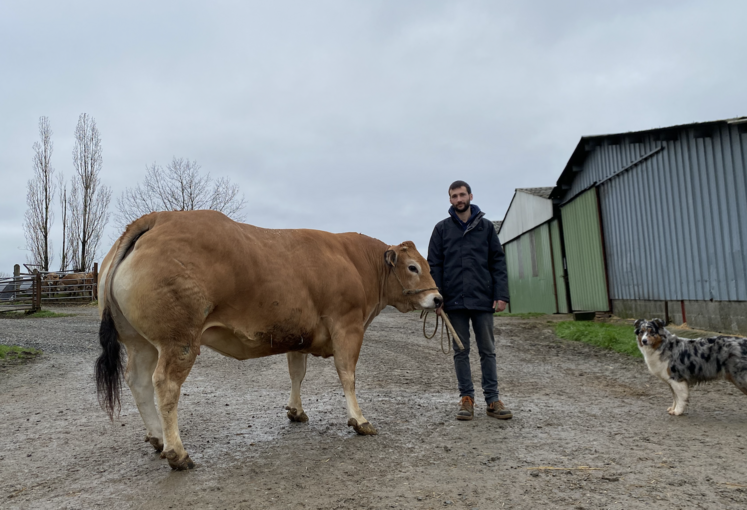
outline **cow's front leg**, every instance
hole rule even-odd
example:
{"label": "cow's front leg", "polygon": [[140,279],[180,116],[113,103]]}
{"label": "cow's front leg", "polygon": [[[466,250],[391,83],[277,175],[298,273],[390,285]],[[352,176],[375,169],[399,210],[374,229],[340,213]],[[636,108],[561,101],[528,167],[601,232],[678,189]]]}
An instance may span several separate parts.
{"label": "cow's front leg", "polygon": [[362,342],[363,335],[362,331],[349,334],[342,338],[335,338],[335,349],[334,356],[335,364],[344,392],[347,406],[348,426],[352,426],[359,435],[376,435],[377,431],[369,421],[364,417],[358,404],[355,392],[355,370]]}
{"label": "cow's front leg", "polygon": [[288,411],[287,416],[291,421],[298,422],[308,422],[308,417],[302,407],[300,388],[306,372],[307,360],[308,354],[293,352],[289,352],[287,355],[288,366],[291,379],[291,394],[286,409]]}

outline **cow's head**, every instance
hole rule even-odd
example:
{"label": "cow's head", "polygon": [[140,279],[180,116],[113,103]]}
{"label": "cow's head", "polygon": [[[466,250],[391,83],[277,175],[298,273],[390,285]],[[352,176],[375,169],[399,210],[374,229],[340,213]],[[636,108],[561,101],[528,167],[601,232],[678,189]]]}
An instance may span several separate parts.
{"label": "cow's head", "polygon": [[429,265],[419,252],[411,241],[406,241],[397,246],[390,246],[383,256],[387,269],[385,287],[385,294],[387,303],[395,307],[401,312],[405,312],[418,309],[432,310],[441,305],[443,300],[430,273]]}

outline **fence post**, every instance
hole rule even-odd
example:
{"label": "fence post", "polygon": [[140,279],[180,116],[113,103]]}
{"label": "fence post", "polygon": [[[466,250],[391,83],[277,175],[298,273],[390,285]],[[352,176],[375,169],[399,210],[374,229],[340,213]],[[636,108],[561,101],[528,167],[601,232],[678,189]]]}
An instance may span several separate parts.
{"label": "fence post", "polygon": [[13,300],[15,300],[17,294],[20,290],[21,286],[20,279],[20,265],[15,263],[13,274],[14,278],[13,293]]}
{"label": "fence post", "polygon": [[92,295],[93,300],[97,300],[98,298],[98,263],[94,261],[93,270]]}
{"label": "fence post", "polygon": [[35,291],[34,300],[34,311],[41,311],[41,300],[42,296],[41,281],[42,283],[41,277],[41,273],[37,272],[34,276]]}

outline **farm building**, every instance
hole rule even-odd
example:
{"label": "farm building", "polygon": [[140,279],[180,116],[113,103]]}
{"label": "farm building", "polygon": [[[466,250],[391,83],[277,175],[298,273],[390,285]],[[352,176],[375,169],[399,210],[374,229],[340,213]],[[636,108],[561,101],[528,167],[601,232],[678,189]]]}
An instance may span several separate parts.
{"label": "farm building", "polygon": [[[628,133],[582,137],[548,198],[553,202],[553,219],[545,222],[559,221],[571,310],[611,311],[621,317],[659,317],[707,330],[747,333],[747,117],[676,126]],[[530,231],[523,227],[506,230],[513,201],[498,237],[508,246],[519,234],[525,235]],[[518,254],[507,249],[508,265],[517,265]],[[521,283],[516,291],[519,303],[525,302],[525,292]],[[530,215],[535,216],[547,207],[538,206]]]}
{"label": "farm building", "polygon": [[525,312],[564,313],[568,312],[564,276],[562,269],[562,252],[560,242],[558,221],[554,218],[552,201],[548,199],[553,187],[517,189],[507,211],[505,218],[497,230],[507,258],[511,312]]}

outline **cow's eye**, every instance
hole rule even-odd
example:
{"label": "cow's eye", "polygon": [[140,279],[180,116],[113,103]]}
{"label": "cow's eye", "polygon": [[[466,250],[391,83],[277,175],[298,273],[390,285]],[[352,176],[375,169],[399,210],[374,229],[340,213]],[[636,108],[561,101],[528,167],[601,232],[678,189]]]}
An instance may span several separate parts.
{"label": "cow's eye", "polygon": [[411,272],[416,273],[418,272],[417,267],[413,265],[410,265],[408,268]]}

